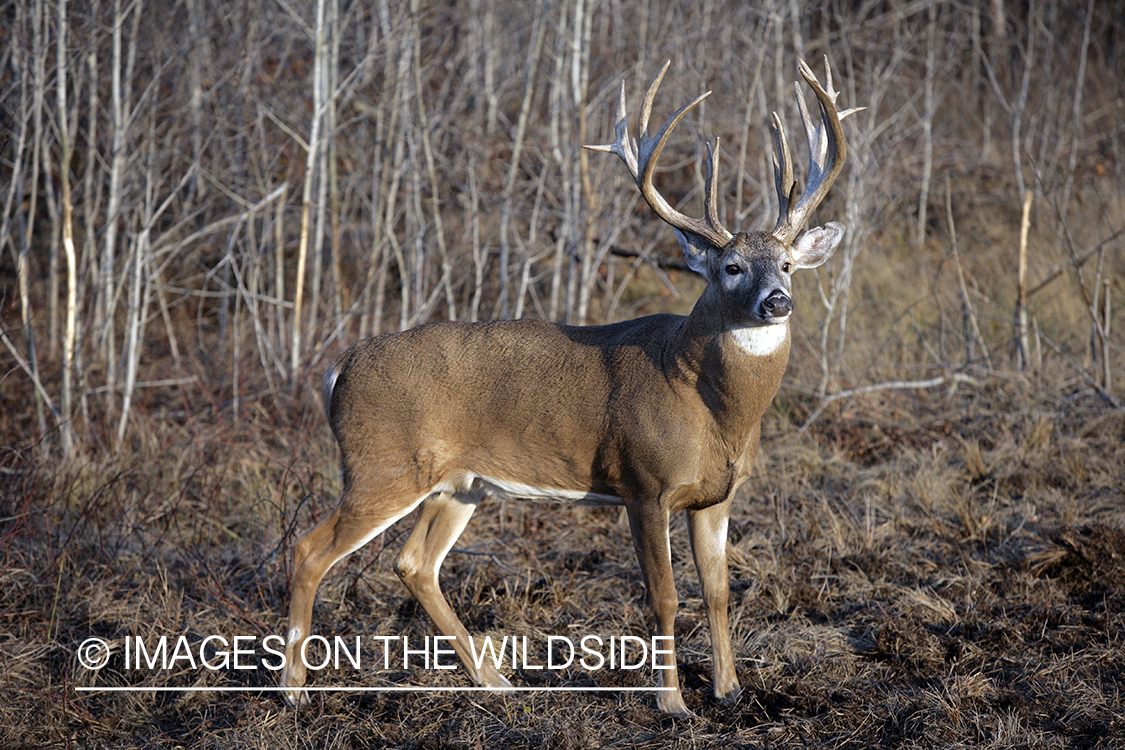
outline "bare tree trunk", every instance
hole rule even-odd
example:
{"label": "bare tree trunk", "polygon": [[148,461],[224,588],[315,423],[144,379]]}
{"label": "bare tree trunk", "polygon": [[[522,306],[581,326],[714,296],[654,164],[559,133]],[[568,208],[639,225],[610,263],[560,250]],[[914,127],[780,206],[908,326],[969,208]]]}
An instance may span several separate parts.
{"label": "bare tree trunk", "polygon": [[1029,363],[1029,337],[1026,284],[1028,234],[1030,223],[1030,213],[1032,202],[1033,192],[1029,191],[1023,195],[1019,243],[1017,286],[1017,300],[1014,319],[1015,334],[1014,339],[1015,348],[1014,359],[1018,368],[1025,371]]}
{"label": "bare tree trunk", "polygon": [[340,197],[338,184],[337,155],[337,100],[339,80],[341,24],[339,18],[339,0],[332,0],[329,8],[330,14],[329,25],[332,31],[328,86],[327,133],[328,133],[326,154],[329,200],[329,212],[333,290],[333,304],[332,308],[333,320],[341,322],[345,311],[345,292],[342,278],[340,236]]}
{"label": "bare tree trunk", "polygon": [[331,55],[336,48],[334,40],[338,33],[337,23],[336,0],[327,0],[327,5],[318,4],[318,12],[316,32],[316,50],[314,66],[314,89],[320,91],[318,115],[322,123],[322,133],[314,150],[317,167],[314,173],[317,192],[315,226],[313,238],[307,336],[310,341],[316,336],[319,323],[321,294],[324,269],[324,246],[327,233],[327,214],[330,177],[328,162],[329,154],[329,144],[334,137],[334,104],[336,93],[335,61]]}
{"label": "bare tree trunk", "polygon": [[[189,24],[192,41],[192,46],[188,59],[188,77],[190,90],[189,109],[192,151],[192,160],[190,168],[194,174],[198,175],[200,169],[203,149],[203,134],[204,130],[202,105],[203,97],[203,78],[202,65],[206,52],[207,39],[203,31],[203,19],[200,6],[201,0],[188,0]],[[205,181],[194,179],[188,194],[191,201],[197,199],[197,193],[204,189]]]}
{"label": "bare tree trunk", "polygon": [[[167,207],[170,197],[159,210],[154,206],[155,196],[159,181],[155,166],[155,136],[153,125],[150,121],[146,152],[145,189],[143,197],[142,229],[134,239],[128,286],[129,294],[127,309],[124,349],[125,381],[123,385],[122,409],[116,436],[116,448],[122,450],[137,382],[137,377],[143,345],[143,340],[149,296],[147,283],[152,227],[157,217]],[[224,266],[229,268],[229,262]]]}
{"label": "bare tree trunk", "polygon": [[[35,0],[32,6],[30,22],[32,26],[32,132],[32,150],[30,162],[30,178],[23,187],[29,192],[25,226],[19,234],[19,248],[17,260],[17,276],[20,296],[21,318],[27,343],[27,358],[30,377],[37,382],[41,380],[35,331],[33,326],[28,257],[33,240],[39,192],[38,187],[40,160],[44,151],[43,142],[46,136],[43,120],[46,84],[45,61],[47,53],[44,41],[44,30],[47,23],[47,11],[44,0]],[[46,422],[43,409],[47,402],[41,394],[42,388],[36,390],[36,410],[41,432],[46,434]],[[60,429],[68,428],[60,425]]]}
{"label": "bare tree trunk", "polygon": [[468,314],[469,322],[477,322],[482,298],[487,259],[487,253],[481,241],[480,200],[479,189],[476,180],[477,163],[474,156],[470,156],[469,171],[468,169],[471,233],[471,244],[474,272],[474,288]]}
{"label": "bare tree trunk", "polygon": [[[559,190],[562,196],[570,195],[568,162],[561,140],[570,135],[564,124],[565,76],[565,39],[559,34],[555,47],[555,65],[549,89],[549,118],[548,129],[550,150],[559,174]],[[570,212],[564,211],[562,222],[556,237],[553,257],[548,315],[554,321],[569,321],[573,296],[573,263],[570,255]],[[565,28],[570,3],[565,0],[560,5],[558,26]]]}
{"label": "bare tree trunk", "polygon": [[928,200],[933,168],[933,123],[935,103],[934,82],[936,75],[936,56],[938,17],[938,0],[930,0],[928,4],[927,42],[922,127],[922,138],[923,158],[921,184],[919,193],[915,245],[916,249],[921,249],[926,240]]}
{"label": "bare tree trunk", "polygon": [[[100,36],[89,45],[90,50],[86,58],[89,84],[85,138],[86,146],[86,159],[84,171],[82,209],[84,217],[84,237],[82,255],[82,297],[84,304],[91,299],[91,290],[96,290],[99,266],[96,221],[100,214],[101,198],[104,182],[101,178],[95,181],[95,175],[101,175],[98,133],[100,102],[99,92],[100,86],[98,59]],[[82,393],[83,412],[88,414],[89,389],[84,387]],[[94,0],[90,16],[95,19],[100,18],[100,1]],[[83,357],[97,358],[97,349],[92,350],[87,346]],[[96,321],[92,328],[87,324],[85,328],[87,333],[99,331]],[[93,295],[95,310],[97,296]]]}
{"label": "bare tree trunk", "polygon": [[1107,393],[1112,393],[1112,371],[1110,345],[1111,323],[1112,315],[1111,292],[1113,284],[1111,279],[1103,279],[1103,312],[1101,332],[1102,336],[1102,345],[1101,349],[1102,361],[1102,385]]}
{"label": "bare tree trunk", "polygon": [[1082,134],[1082,103],[1090,41],[1092,19],[1094,12],[1094,0],[1088,0],[1085,17],[1078,69],[1076,75],[1072,108],[1072,132],[1070,142],[1070,149],[1067,162],[1064,185],[1059,203],[1063,212],[1067,211],[1074,180],[1074,176],[1077,166],[1077,159],[1079,142]]}
{"label": "bare tree trunk", "polygon": [[[295,377],[300,364],[302,353],[302,308],[309,241],[311,204],[314,181],[317,177],[318,157],[321,146],[321,121],[324,114],[326,93],[321,69],[325,64],[325,0],[317,0],[315,30],[315,55],[313,75],[313,112],[307,149],[302,196],[301,220],[291,333],[290,354],[290,377]],[[310,328],[314,322],[310,318]]]}
{"label": "bare tree trunk", "polygon": [[442,271],[440,284],[444,292],[448,319],[457,320],[456,303],[453,291],[452,266],[449,255],[440,207],[440,185],[437,175],[434,157],[429,134],[430,130],[424,99],[424,89],[422,80],[421,39],[419,32],[419,9],[418,0],[411,0],[412,27],[416,34],[413,65],[414,79],[414,93],[418,120],[417,125],[426,166],[427,181],[429,185],[431,215]]}
{"label": "bare tree trunk", "polygon": [[547,23],[548,14],[545,5],[540,12],[536,14],[536,24],[526,60],[523,95],[503,197],[499,243],[500,241],[500,296],[498,302],[499,317],[506,319],[509,315],[511,256],[510,225],[515,184],[519,169],[520,158],[526,136],[537,67],[541,56]]}
{"label": "bare tree trunk", "polygon": [[[576,228],[576,237],[581,243],[579,254],[581,258],[579,295],[577,319],[580,325],[588,321],[590,303],[597,281],[597,275],[600,259],[595,252],[593,237],[594,227],[583,214],[583,195],[592,195],[589,179],[588,154],[580,145],[587,143],[586,103],[589,80],[589,56],[593,9],[587,5],[588,0],[577,0],[573,32],[571,71],[571,88],[575,110],[578,116],[577,141],[570,147],[576,152],[575,165],[577,173],[572,183],[573,196],[571,200]],[[602,257],[609,247],[606,243]]]}
{"label": "bare tree trunk", "polygon": [[1026,109],[1031,77],[1035,64],[1036,21],[1037,5],[1036,0],[1029,2],[1027,29],[1028,37],[1025,55],[1021,85],[1018,100],[1012,104],[1011,114],[1012,118],[1012,129],[1011,144],[1017,194],[1023,199],[1026,191],[1022,167],[1021,143],[1023,118]]}
{"label": "bare tree trunk", "polygon": [[[129,12],[140,13],[131,4],[123,9],[121,0],[114,0],[111,77],[112,109],[112,141],[110,163],[110,176],[101,267],[99,275],[100,294],[95,319],[95,333],[99,337],[105,372],[110,417],[115,403],[116,375],[116,331],[114,313],[116,308],[117,290],[115,276],[117,231],[123,203],[124,183],[126,164],[125,142],[131,116],[131,100],[127,85],[131,80],[132,64],[123,57],[123,32]],[[131,50],[135,48],[135,35],[131,43]],[[130,50],[129,61],[134,57]]]}
{"label": "bare tree trunk", "polygon": [[77,259],[73,236],[73,217],[69,171],[72,148],[69,123],[67,117],[69,106],[67,99],[67,49],[68,33],[66,0],[58,0],[57,82],[58,129],[60,142],[61,160],[59,167],[62,196],[62,242],[67,265],[67,285],[63,347],[62,396],[61,400],[62,422],[66,425],[61,434],[64,454],[71,459],[77,454],[72,426],[74,391],[73,381],[75,354],[77,296]]}

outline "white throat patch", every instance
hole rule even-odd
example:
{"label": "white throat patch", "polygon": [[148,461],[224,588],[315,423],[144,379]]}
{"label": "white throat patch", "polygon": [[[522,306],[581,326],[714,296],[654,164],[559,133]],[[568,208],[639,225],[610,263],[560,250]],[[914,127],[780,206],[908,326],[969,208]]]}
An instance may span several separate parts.
{"label": "white throat patch", "polygon": [[731,333],[734,339],[743,351],[752,356],[766,356],[775,352],[785,343],[788,333],[788,320],[782,323],[770,325],[731,329]]}

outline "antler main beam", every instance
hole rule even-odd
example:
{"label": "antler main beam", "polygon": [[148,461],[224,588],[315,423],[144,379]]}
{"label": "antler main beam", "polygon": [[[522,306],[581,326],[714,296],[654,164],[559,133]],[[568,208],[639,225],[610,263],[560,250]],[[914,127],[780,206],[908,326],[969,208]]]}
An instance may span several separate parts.
{"label": "antler main beam", "polygon": [[733,236],[723,225],[718,216],[715,182],[717,172],[718,140],[714,149],[707,143],[708,154],[705,187],[705,216],[701,219],[692,218],[674,209],[653,185],[653,176],[659,156],[671,132],[687,113],[712,92],[705,92],[676,111],[661,127],[653,138],[648,136],[648,124],[655,95],[670,64],[668,60],[653,81],[645,95],[638,124],[639,141],[634,141],[628,133],[625,100],[625,82],[622,82],[615,126],[615,142],[611,144],[583,146],[590,150],[616,154],[624,161],[647,203],[658,216],[676,229],[699,235],[716,247],[723,247]]}
{"label": "antler main beam", "polygon": [[779,201],[779,214],[773,235],[787,245],[793,241],[802,226],[825,196],[842,169],[846,156],[846,142],[841,123],[844,118],[865,108],[853,108],[841,113],[837,111],[836,102],[839,92],[834,89],[830,64],[825,56],[826,85],[822,87],[812,70],[803,60],[799,62],[799,70],[806,83],[812,88],[818,99],[821,117],[820,123],[814,126],[809,114],[799,83],[794,84],[798,104],[809,150],[809,167],[805,189],[799,201],[793,204],[796,188],[789,148],[779,116],[774,111],[772,126],[775,144],[774,168],[775,186]]}

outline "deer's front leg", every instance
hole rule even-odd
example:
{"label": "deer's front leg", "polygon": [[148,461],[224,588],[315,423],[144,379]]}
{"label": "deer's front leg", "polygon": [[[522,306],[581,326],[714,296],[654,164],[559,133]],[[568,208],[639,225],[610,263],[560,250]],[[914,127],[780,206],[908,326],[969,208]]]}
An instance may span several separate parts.
{"label": "deer's front leg", "polygon": [[727,704],[735,702],[741,693],[734,665],[728,617],[729,583],[726,550],[729,514],[731,502],[729,497],[725,501],[705,509],[687,512],[690,541],[701,587],[712,643],[715,697]]}
{"label": "deer's front leg", "polygon": [[657,707],[668,713],[684,716],[693,716],[685,704],[680,690],[674,645],[674,628],[678,602],[671,562],[667,510],[659,505],[645,505],[640,502],[632,502],[627,507],[633,541],[643,574],[650,604],[657,623],[657,635],[662,637],[662,647],[673,646],[660,656],[659,686],[664,689],[657,693]]}

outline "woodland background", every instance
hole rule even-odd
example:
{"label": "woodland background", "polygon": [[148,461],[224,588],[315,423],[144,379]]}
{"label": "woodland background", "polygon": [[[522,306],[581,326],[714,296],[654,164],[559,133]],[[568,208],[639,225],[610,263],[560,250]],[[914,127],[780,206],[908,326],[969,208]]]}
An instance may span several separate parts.
{"label": "woodland background", "polygon": [[[1,0],[0,19],[0,679],[8,688],[0,719],[4,746],[620,746],[1006,747],[1114,747],[1125,743],[1125,483],[1122,281],[1125,265],[1125,2],[1118,0],[631,2],[621,0],[251,3],[198,0]],[[793,88],[799,58],[819,72],[829,56],[843,107],[868,107],[845,122],[849,162],[816,218],[849,226],[831,264],[797,277],[793,355],[784,387],[764,425],[763,458],[731,522],[732,616],[744,698],[732,709],[708,700],[708,640],[682,529],[674,534],[691,723],[663,718],[638,695],[377,697],[330,693],[306,712],[285,712],[275,694],[77,694],[74,685],[240,685],[241,674],[135,675],[112,663],[95,675],[78,666],[74,649],[88,636],[283,632],[291,544],[337,497],[335,451],[316,398],[321,372],[356,339],[432,321],[534,316],[583,325],[690,308],[701,289],[666,227],[651,215],[617,159],[580,148],[609,141],[622,79],[631,115],[665,59],[672,63],[653,110],[658,121],[704,90],[714,91],[679,127],[663,156],[657,187],[686,213],[701,214],[703,141],[720,137],[720,211],[731,229],[770,229],[776,213],[767,122],[775,109],[799,144]],[[474,632],[551,634],[572,626],[644,634],[643,592],[625,529],[611,512],[496,503],[483,507],[445,566],[447,596]],[[429,625],[388,570],[402,526],[338,566],[325,582],[313,622],[325,632],[429,633]],[[320,675],[321,684],[434,684],[434,674]]]}

